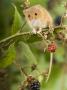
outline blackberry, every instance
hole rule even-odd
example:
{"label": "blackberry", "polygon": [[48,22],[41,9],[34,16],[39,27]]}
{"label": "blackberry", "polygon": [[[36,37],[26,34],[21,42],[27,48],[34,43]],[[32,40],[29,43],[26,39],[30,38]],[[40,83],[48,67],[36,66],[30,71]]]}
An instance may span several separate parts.
{"label": "blackberry", "polygon": [[40,82],[37,80],[33,80],[29,85],[29,90],[40,90]]}

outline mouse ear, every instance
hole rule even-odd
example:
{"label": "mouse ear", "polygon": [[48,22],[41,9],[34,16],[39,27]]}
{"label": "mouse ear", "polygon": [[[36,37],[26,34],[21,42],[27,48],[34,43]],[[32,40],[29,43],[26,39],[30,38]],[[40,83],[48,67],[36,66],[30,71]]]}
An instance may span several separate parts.
{"label": "mouse ear", "polygon": [[25,16],[28,12],[28,10],[26,9],[24,10],[23,11],[23,12]]}

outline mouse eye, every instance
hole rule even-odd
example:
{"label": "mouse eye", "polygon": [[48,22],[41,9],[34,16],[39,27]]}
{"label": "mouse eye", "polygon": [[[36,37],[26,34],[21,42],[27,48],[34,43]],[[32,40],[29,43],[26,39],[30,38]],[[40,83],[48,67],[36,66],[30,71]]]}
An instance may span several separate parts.
{"label": "mouse eye", "polygon": [[35,13],[35,16],[37,16],[37,13]]}
{"label": "mouse eye", "polygon": [[28,16],[30,19],[30,14]]}

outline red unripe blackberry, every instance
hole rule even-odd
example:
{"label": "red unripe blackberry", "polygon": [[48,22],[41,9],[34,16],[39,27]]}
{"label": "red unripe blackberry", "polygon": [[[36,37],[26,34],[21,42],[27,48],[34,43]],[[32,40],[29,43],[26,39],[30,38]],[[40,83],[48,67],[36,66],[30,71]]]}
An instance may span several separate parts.
{"label": "red unripe blackberry", "polygon": [[56,45],[53,41],[52,43],[48,45],[48,51],[51,52],[55,52],[56,48]]}
{"label": "red unripe blackberry", "polygon": [[28,89],[29,90],[40,90],[40,82],[37,80],[33,80],[30,84],[29,82]]}

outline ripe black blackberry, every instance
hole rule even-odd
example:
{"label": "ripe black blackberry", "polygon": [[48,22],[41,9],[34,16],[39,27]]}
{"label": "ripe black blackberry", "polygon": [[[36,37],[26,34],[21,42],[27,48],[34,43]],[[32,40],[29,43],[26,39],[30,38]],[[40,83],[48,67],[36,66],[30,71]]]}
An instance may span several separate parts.
{"label": "ripe black blackberry", "polygon": [[37,80],[33,80],[30,84],[29,82],[28,89],[29,90],[40,90],[40,82]]}

